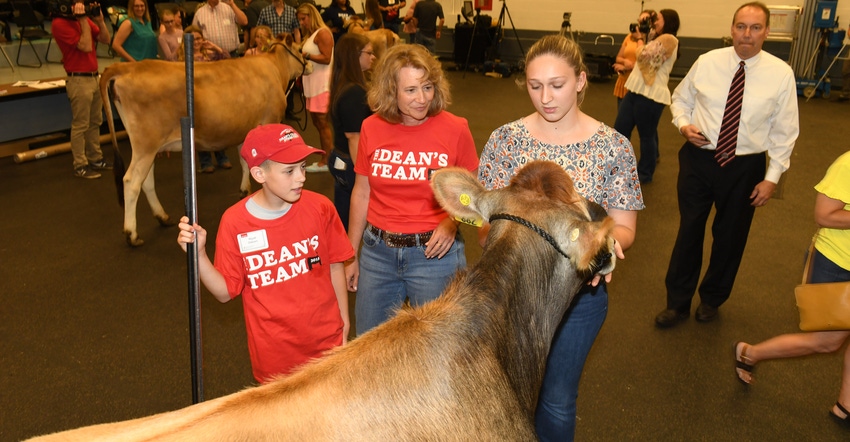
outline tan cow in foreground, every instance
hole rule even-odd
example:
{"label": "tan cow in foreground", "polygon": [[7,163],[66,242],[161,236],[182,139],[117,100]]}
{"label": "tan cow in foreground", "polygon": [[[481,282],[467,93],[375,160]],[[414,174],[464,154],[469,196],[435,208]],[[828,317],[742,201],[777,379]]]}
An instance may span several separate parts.
{"label": "tan cow in foreground", "polygon": [[87,427],[36,439],[47,441],[129,441],[152,440],[181,441],[359,441],[536,440],[533,418],[551,339],[573,296],[593,273],[608,274],[613,268],[613,241],[610,236],[614,223],[601,208],[579,197],[566,173],[552,162],[532,162],[518,173],[508,188],[487,192],[467,170],[445,169],[434,173],[432,185],[441,204],[451,213],[463,219],[491,219],[492,226],[480,263],[458,274],[439,299],[418,308],[404,308],[393,319],[288,376],[264,385],[171,412],[124,422]]}
{"label": "tan cow in foreground", "polygon": [[[154,160],[158,152],[182,150],[180,118],[187,116],[185,66],[181,63],[148,60],[140,62],[111,64],[102,74],[100,86],[116,154],[115,174],[124,207],[124,233],[129,244],[136,247],[144,243],[137,234],[136,211],[140,189],[144,191],[156,219],[163,225],[170,225],[170,218],[157,198],[154,181]],[[259,125],[280,122],[284,115],[286,104],[285,89],[289,80],[311,71],[312,65],[305,62],[291,36],[287,35],[284,40],[275,40],[269,53],[250,57],[194,64],[195,142],[197,150],[215,151],[240,145],[249,131]],[[132,158],[121,183],[118,179],[124,171],[117,144],[107,90],[111,91],[112,100],[122,120],[131,144]],[[244,195],[250,191],[248,171],[241,160],[243,172],[240,188]]]}

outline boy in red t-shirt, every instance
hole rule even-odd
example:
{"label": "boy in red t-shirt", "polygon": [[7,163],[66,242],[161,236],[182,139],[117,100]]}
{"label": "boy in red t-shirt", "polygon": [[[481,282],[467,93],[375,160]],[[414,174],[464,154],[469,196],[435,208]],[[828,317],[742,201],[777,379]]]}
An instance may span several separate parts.
{"label": "boy in red t-shirt", "polygon": [[320,356],[327,350],[346,342],[349,328],[348,302],[343,263],[355,255],[333,204],[324,196],[304,189],[306,158],[313,153],[324,154],[321,150],[308,146],[293,128],[280,124],[269,124],[253,129],[246,138],[241,151],[253,177],[263,188],[240,201],[223,213],[216,239],[215,266],[205,252],[206,231],[197,224],[189,225],[187,216],[181,218],[178,242],[183,249],[198,238],[200,281],[219,301],[226,302],[242,294],[249,348],[254,376],[261,383],[269,382],[276,375],[287,374],[309,360]]}

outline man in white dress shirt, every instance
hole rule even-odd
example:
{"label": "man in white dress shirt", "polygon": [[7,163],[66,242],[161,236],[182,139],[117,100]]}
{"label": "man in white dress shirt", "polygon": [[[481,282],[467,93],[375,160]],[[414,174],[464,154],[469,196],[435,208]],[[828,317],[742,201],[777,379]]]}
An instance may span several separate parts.
{"label": "man in white dress shirt", "polygon": [[[673,94],[671,108],[673,122],[687,140],[679,153],[680,168],[677,185],[680,226],[665,280],[667,291],[667,307],[655,317],[656,326],[663,328],[675,326],[689,317],[692,299],[698,285],[702,263],[705,226],[713,205],[716,211],[712,227],[713,238],[708,269],[698,288],[700,302],[695,314],[696,321],[707,322],[716,319],[719,306],[729,298],[743,254],[755,209],[765,205],[773,195],[781,175],[789,168],[791,155],[799,130],[795,75],[785,62],[761,49],[769,33],[770,10],[759,1],[742,5],[735,13],[732,26],[733,47],[714,50],[700,56]],[[743,98],[737,135],[737,146],[732,145],[733,159],[727,162],[714,158],[732,80],[742,61],[745,74]]]}

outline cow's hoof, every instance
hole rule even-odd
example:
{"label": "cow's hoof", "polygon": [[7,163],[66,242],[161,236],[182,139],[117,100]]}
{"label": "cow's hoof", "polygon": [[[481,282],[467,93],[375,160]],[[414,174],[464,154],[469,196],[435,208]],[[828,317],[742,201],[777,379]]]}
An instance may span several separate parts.
{"label": "cow's hoof", "polygon": [[167,227],[176,225],[176,221],[175,223],[168,215],[163,215],[165,216],[155,216],[155,217],[161,226]]}
{"label": "cow's hoof", "polygon": [[144,241],[140,239],[134,234],[130,232],[126,231],[124,231],[127,243],[132,247],[138,247],[144,244]]}

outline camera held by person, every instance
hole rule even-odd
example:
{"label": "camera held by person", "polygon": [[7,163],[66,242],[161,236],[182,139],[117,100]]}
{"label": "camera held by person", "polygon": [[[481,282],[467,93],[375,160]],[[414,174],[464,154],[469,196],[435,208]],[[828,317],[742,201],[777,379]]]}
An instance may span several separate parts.
{"label": "camera held by person", "polygon": [[646,17],[637,23],[631,23],[629,26],[629,32],[633,34],[636,30],[643,34],[648,34],[652,26],[652,21],[651,17]]}
{"label": "camera held by person", "polygon": [[[48,8],[51,16],[56,17],[60,17],[69,19],[73,19],[77,18],[73,12],[75,4],[79,2],[78,0],[51,0],[48,4]],[[100,13],[100,5],[98,2],[91,0],[83,0],[85,7],[86,15],[90,17],[97,17]]]}

